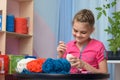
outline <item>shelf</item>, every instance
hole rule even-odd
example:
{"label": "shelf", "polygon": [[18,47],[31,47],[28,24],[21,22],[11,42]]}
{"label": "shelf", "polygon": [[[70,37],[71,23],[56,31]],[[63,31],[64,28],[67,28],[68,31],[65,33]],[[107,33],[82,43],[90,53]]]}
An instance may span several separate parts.
{"label": "shelf", "polygon": [[33,1],[31,0],[14,0],[17,1]]}
{"label": "shelf", "polygon": [[0,31],[0,34],[5,33],[7,34],[7,37],[11,37],[18,38],[25,38],[32,37],[32,35],[26,34],[21,34],[13,32]]}
{"label": "shelf", "polygon": [[32,37],[32,35],[26,34],[21,34],[13,32],[7,32],[7,37],[12,37],[21,38],[25,38]]}
{"label": "shelf", "polygon": [[120,63],[120,60],[110,60],[106,61],[109,63],[113,63],[117,64]]}
{"label": "shelf", "polygon": [[1,31],[0,29],[0,33],[4,33],[6,31]]}
{"label": "shelf", "polygon": [[[34,0],[0,0],[0,15],[2,15],[2,30],[0,30],[0,48],[1,54],[21,54],[19,55],[25,54],[32,55],[33,53],[33,15]],[[8,14],[12,15],[10,14],[15,15],[13,16],[17,18],[18,17],[28,18],[28,22],[27,25],[28,29],[28,33],[26,34],[22,34],[14,32],[8,32],[6,28],[7,20],[7,19],[6,15],[10,15]]]}

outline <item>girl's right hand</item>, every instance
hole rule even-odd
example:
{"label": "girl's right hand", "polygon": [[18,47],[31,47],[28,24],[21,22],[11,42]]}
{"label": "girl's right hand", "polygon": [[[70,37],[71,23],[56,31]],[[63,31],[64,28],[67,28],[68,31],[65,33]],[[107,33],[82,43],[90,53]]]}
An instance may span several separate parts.
{"label": "girl's right hand", "polygon": [[63,41],[59,41],[58,48],[57,46],[58,57],[61,58],[62,58],[62,57],[66,50],[66,46],[64,42]]}

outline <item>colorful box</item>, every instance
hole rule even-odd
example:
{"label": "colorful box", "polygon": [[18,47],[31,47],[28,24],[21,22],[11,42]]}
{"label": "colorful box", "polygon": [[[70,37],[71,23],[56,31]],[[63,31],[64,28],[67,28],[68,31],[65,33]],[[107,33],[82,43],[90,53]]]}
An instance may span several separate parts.
{"label": "colorful box", "polygon": [[0,73],[4,74],[8,74],[9,68],[9,59],[8,55],[1,55],[0,53]]}
{"label": "colorful box", "polygon": [[12,74],[17,73],[16,70],[17,62],[21,60],[22,59],[24,59],[24,56],[22,55],[9,55],[10,62],[9,67],[9,74]]}

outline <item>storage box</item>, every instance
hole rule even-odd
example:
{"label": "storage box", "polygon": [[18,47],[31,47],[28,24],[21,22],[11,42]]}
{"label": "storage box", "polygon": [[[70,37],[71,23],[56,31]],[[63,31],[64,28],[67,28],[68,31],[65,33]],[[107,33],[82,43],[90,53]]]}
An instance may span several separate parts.
{"label": "storage box", "polygon": [[24,56],[22,55],[9,55],[10,62],[9,67],[9,74],[13,74],[16,73],[16,69],[17,63],[18,61],[24,58]]}
{"label": "storage box", "polygon": [[9,67],[9,59],[8,55],[1,55],[0,53],[0,73],[4,74],[8,74],[9,69],[8,65]]}

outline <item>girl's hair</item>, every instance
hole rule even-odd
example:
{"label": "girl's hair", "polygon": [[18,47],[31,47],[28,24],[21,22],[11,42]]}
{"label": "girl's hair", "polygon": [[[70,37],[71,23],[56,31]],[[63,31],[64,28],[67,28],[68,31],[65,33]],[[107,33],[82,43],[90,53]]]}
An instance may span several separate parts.
{"label": "girl's hair", "polygon": [[77,13],[76,14],[73,19],[72,25],[73,24],[74,24],[75,21],[82,22],[87,22],[91,25],[89,26],[93,26],[95,22],[94,15],[91,10],[85,9],[82,10]]}

